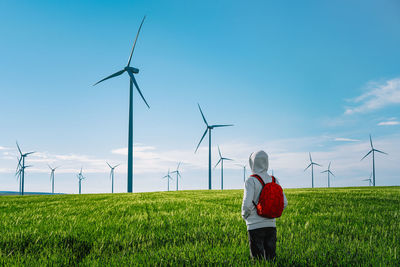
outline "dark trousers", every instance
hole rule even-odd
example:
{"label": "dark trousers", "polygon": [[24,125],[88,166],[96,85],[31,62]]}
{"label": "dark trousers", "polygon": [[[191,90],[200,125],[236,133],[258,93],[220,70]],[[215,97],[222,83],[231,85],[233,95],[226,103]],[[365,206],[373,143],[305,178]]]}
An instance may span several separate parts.
{"label": "dark trousers", "polygon": [[265,228],[260,228],[252,230],[248,230],[249,243],[250,247],[250,254],[252,258],[259,259],[264,259],[271,260],[275,259],[276,253],[276,227],[263,227]]}

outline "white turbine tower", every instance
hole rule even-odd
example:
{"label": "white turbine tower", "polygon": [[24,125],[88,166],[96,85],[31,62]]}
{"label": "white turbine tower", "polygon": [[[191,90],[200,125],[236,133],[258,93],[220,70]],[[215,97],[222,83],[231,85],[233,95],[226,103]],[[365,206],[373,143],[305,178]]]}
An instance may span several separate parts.
{"label": "white turbine tower", "polygon": [[369,179],[364,179],[361,181],[368,181],[369,182],[369,186],[371,186],[373,184],[372,181],[371,176],[372,178],[372,174],[371,172]]}
{"label": "white turbine tower", "polygon": [[312,161],[311,153],[309,153],[310,163],[306,169],[303,171],[306,171],[311,165],[312,180],[312,188],[314,188],[314,179],[313,170],[313,166],[316,165],[322,167],[321,165]]}
{"label": "white turbine tower", "polygon": [[243,182],[245,182],[246,178],[246,165],[238,164],[235,165],[239,166],[243,168]]}
{"label": "white turbine tower", "polygon": [[170,169],[168,169],[168,174],[167,175],[163,177],[163,179],[167,178],[168,182],[168,191],[170,191],[169,188],[170,188],[169,185],[169,181],[174,179],[170,176]]}
{"label": "white turbine tower", "polygon": [[181,175],[179,169],[179,168],[181,164],[181,162],[179,162],[176,170],[172,172],[171,173],[171,174],[176,173],[176,191],[178,191],[179,185],[178,186],[179,180],[180,177],[181,179]]}
{"label": "white turbine tower", "polygon": [[222,154],[221,154],[219,146],[218,145],[218,150],[220,159],[219,160],[215,166],[214,169],[219,165],[220,162],[221,164],[221,190],[223,190],[223,168],[224,160],[227,160],[232,161],[232,159],[228,158],[222,157]]}
{"label": "white turbine tower", "polygon": [[50,180],[52,184],[52,194],[54,194],[54,185],[55,175],[55,171],[58,167],[59,169],[59,166],[54,168],[53,168],[49,165],[47,166],[50,168],[51,172],[50,176]]}
{"label": "white turbine tower", "polygon": [[116,166],[112,166],[107,162],[106,162],[108,166],[109,166],[111,170],[110,171],[110,178],[112,181],[112,193],[114,193],[114,172],[115,168],[119,166],[121,164],[114,165]]}
{"label": "white turbine tower", "polygon": [[328,169],[324,171],[320,172],[323,173],[327,173],[328,177],[328,189],[330,186],[330,174],[335,177],[335,176],[331,171],[330,169],[331,161],[328,166]]}
{"label": "white turbine tower", "polygon": [[372,168],[373,182],[373,186],[375,186],[375,156],[375,152],[376,152],[388,155],[388,154],[382,151],[378,150],[373,147],[372,138],[370,134],[370,141],[371,149],[361,160],[361,161],[365,158],[371,153],[372,153],[372,164],[373,164]]}

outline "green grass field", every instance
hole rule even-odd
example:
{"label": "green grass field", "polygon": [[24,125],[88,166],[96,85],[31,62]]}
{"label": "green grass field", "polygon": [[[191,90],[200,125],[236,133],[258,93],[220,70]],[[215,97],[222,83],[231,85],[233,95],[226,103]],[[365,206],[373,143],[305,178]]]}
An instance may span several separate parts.
{"label": "green grass field", "polygon": [[[214,190],[124,194],[13,196],[0,196],[0,265],[27,265],[31,266],[56,265],[229,265],[247,265],[255,263],[249,259],[249,253],[246,226],[240,215],[243,190]],[[400,266],[400,187],[309,189],[285,189],[289,204],[282,217],[277,220],[278,239],[276,265],[313,266],[334,265],[367,265]]]}

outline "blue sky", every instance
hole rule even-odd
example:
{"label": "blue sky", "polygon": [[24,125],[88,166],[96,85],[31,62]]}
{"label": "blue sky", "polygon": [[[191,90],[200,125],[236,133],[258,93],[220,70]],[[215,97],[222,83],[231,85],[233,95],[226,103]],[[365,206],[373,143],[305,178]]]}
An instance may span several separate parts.
{"label": "blue sky", "polygon": [[[183,160],[181,189],[205,189],[207,185],[207,139],[196,154],[192,153],[205,129],[197,107],[200,102],[209,123],[234,123],[234,127],[215,130],[213,136],[213,157],[217,154],[216,144],[220,145],[225,156],[234,158],[237,162],[225,165],[225,188],[242,188],[242,171],[235,163],[246,164],[250,152],[263,148],[270,154],[271,167],[285,187],[310,187],[310,173],[302,171],[308,164],[308,152],[313,153],[313,159],[326,167],[332,160],[332,170],[336,175],[331,184],[335,186],[366,185],[361,180],[370,177],[371,159],[359,160],[369,151],[368,134],[372,134],[376,147],[390,154],[377,156],[377,185],[399,185],[400,137],[400,72],[398,66],[400,55],[400,2],[392,1],[309,1],[279,3],[271,1],[203,1],[199,2],[179,1],[1,1],[0,6],[0,146],[0,190],[18,190],[18,183],[14,176],[16,165],[16,139],[24,150],[39,151],[26,161],[34,166],[27,172],[26,191],[50,191],[48,163],[62,166],[56,174],[56,192],[76,193],[78,188],[77,173],[82,166],[87,177],[82,190],[86,193],[110,192],[111,188],[106,161],[123,164],[116,171],[115,192],[126,192],[126,158],[128,111],[128,77],[124,75],[93,87],[93,83],[125,66],[138,27],[143,15],[147,15],[133,58],[133,65],[141,70],[136,79],[152,109],[147,109],[136,92],[134,97],[135,191],[166,190],[166,181],[159,179]],[[326,186],[326,177],[320,173],[316,170],[316,186]],[[219,188],[219,168],[213,171],[213,188]]]}

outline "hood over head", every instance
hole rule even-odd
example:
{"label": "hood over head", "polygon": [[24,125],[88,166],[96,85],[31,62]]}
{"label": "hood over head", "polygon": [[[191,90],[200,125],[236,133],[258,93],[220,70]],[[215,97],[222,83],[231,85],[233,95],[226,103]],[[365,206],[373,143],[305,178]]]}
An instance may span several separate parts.
{"label": "hood over head", "polygon": [[268,154],[262,150],[259,151],[255,152],[254,152],[250,155],[249,160],[249,164],[251,169],[253,173],[258,174],[263,173],[268,171],[268,167],[269,163],[268,158]]}

